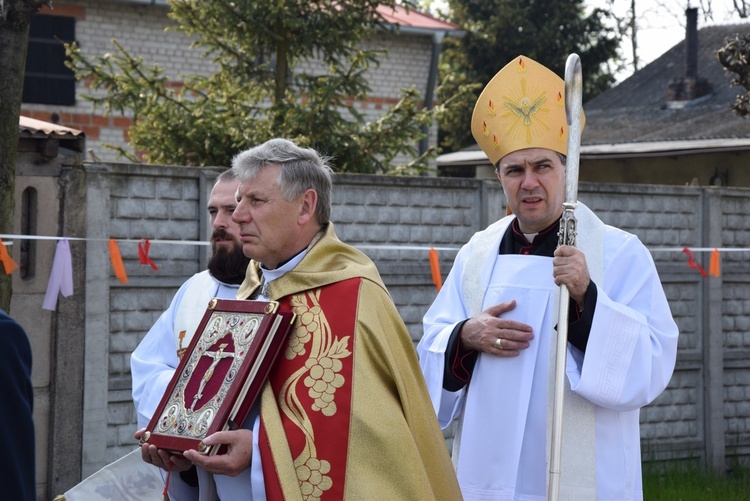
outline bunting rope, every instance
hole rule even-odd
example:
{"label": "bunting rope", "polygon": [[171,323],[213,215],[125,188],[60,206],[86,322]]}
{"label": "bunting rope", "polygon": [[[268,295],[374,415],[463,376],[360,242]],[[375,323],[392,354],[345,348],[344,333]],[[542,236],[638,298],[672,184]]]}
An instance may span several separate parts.
{"label": "bunting rope", "polygon": [[[138,256],[140,264],[149,266],[156,271],[160,269],[148,255],[151,244],[209,246],[209,241],[178,240],[121,239],[105,238],[65,237],[34,235],[0,234],[0,263],[6,274],[11,274],[18,266],[10,255],[6,246],[10,246],[13,242],[4,243],[2,239],[37,240],[54,240],[58,242],[46,293],[42,308],[55,311],[59,294],[67,297],[73,294],[72,263],[68,241],[92,241],[107,242],[112,266],[116,278],[123,284],[127,283],[128,279],[119,248],[118,243],[137,243]],[[688,259],[687,263],[690,268],[700,273],[703,278],[710,276],[720,277],[720,252],[750,252],[750,248],[690,247],[654,247],[649,249],[652,252],[680,252],[686,254]],[[361,250],[427,251],[433,283],[439,293],[442,286],[442,277],[440,272],[438,251],[458,251],[459,247],[443,247],[404,245],[372,245],[365,244],[353,246]],[[695,257],[695,253],[711,251],[709,271],[705,270]]]}
{"label": "bunting rope", "polygon": [[[138,244],[147,240],[150,244],[166,244],[210,246],[210,241],[176,240],[125,239],[70,237],[29,235],[7,234],[0,234],[0,239],[55,240],[60,240],[64,238],[70,241],[97,241],[108,242],[111,240],[115,240],[120,243],[134,243]],[[458,251],[461,247],[446,247],[424,246],[402,245],[377,245],[364,244],[360,245],[351,245],[359,249],[378,250],[407,250],[428,251],[431,249],[438,251]],[[686,248],[693,252],[712,252],[717,250],[720,252],[750,252],[750,247],[682,247],[646,247],[653,252],[682,252]],[[5,245],[10,246],[13,242],[4,242]]]}
{"label": "bunting rope", "polygon": [[651,251],[683,252],[686,248],[693,252],[712,252],[716,251],[723,252],[750,252],[750,248],[746,247],[740,248],[733,248],[711,247],[656,247],[648,249]]}
{"label": "bunting rope", "polygon": [[[65,238],[70,241],[93,241],[108,242],[113,239],[109,238],[97,238],[75,237],[44,236],[34,235],[0,234],[0,239],[41,240],[58,240]],[[147,240],[152,244],[158,243],[159,244],[197,245],[206,246],[210,245],[210,242],[206,241],[172,240]],[[147,239],[114,239],[118,242],[125,243],[140,243]]]}

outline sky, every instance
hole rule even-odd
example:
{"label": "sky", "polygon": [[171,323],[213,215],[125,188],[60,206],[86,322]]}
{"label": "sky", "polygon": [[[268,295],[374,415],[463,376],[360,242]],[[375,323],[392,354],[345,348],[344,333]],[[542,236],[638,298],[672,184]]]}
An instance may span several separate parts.
{"label": "sky", "polygon": [[[635,8],[637,15],[637,35],[639,63],[640,68],[651,62],[685,38],[685,24],[686,20],[685,11],[686,7],[695,7],[699,8],[698,19],[698,28],[714,24],[723,24],[741,22],[742,20],[734,10],[732,0],[635,0]],[[613,13],[620,17],[624,17],[630,8],[631,0],[614,0]],[[586,4],[592,7],[608,8],[612,2],[605,0],[585,0]],[[632,62],[632,53],[629,41],[624,41],[622,47],[623,53],[627,61]],[[632,64],[628,69],[618,76],[619,81],[633,74]],[[712,20],[706,20],[704,13],[704,6],[710,6],[712,13]]]}
{"label": "sky", "polygon": [[[698,21],[698,28],[712,24],[721,24],[741,22],[739,15],[734,11],[733,0],[634,0],[637,17],[637,33],[639,64],[639,69],[651,62],[685,38],[686,7],[695,7],[699,8]],[[584,4],[592,8],[597,7],[608,9],[612,8],[615,15],[619,17],[625,17],[633,0],[584,0]],[[621,47],[625,58],[631,65],[615,77],[620,81],[633,74],[631,46],[629,40],[624,40]],[[422,3],[431,3],[435,9],[445,9],[445,0],[422,0]],[[710,8],[712,20],[706,20],[705,11]],[[750,0],[743,0],[749,4]],[[750,23],[750,19],[744,20]]]}

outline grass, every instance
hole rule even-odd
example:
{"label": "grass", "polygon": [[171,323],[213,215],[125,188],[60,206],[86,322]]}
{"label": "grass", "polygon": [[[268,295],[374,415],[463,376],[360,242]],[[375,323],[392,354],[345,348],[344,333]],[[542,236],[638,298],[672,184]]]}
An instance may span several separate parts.
{"label": "grass", "polygon": [[720,475],[697,466],[687,466],[676,463],[655,465],[646,463],[643,468],[643,483],[644,501],[750,501],[750,468],[736,465],[726,474]]}

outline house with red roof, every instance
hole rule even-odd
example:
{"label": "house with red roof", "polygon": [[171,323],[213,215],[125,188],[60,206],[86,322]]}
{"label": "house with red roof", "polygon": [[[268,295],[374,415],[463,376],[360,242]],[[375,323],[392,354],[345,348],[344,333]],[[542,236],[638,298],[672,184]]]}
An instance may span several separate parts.
{"label": "house with red roof", "polygon": [[[91,104],[80,97],[91,92],[84,82],[76,82],[72,73],[64,64],[64,48],[60,42],[77,42],[85,55],[90,57],[117,51],[111,40],[115,39],[132,55],[142,57],[148,66],[159,64],[178,86],[181,74],[209,74],[212,70],[212,62],[190,48],[191,40],[181,31],[164,31],[175,23],[167,17],[170,8],[167,0],[60,0],[53,3],[51,8],[44,8],[32,21],[21,115],[84,131],[88,148],[101,161],[117,160],[116,153],[102,145],[126,146],[131,118],[114,113],[106,117],[102,109],[93,109]],[[368,120],[374,120],[400,100],[400,90],[414,86],[421,91],[426,105],[432,106],[437,79],[437,62],[443,38],[461,33],[457,26],[413,9],[380,7],[380,11],[388,24],[366,43],[368,49],[384,49],[387,53],[379,66],[370,70],[369,83],[372,91],[366,100],[356,104]],[[434,125],[421,149],[436,144],[437,131]]]}

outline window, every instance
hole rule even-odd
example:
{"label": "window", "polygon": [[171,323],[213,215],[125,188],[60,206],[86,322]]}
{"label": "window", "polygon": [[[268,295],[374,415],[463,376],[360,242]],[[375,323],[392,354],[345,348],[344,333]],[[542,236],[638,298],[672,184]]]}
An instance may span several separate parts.
{"label": "window", "polygon": [[75,18],[63,16],[37,15],[32,18],[30,29],[23,94],[23,103],[32,103],[62,105],[75,105],[75,80],[73,71],[65,66],[65,51],[63,43],[73,42],[75,38]]}

